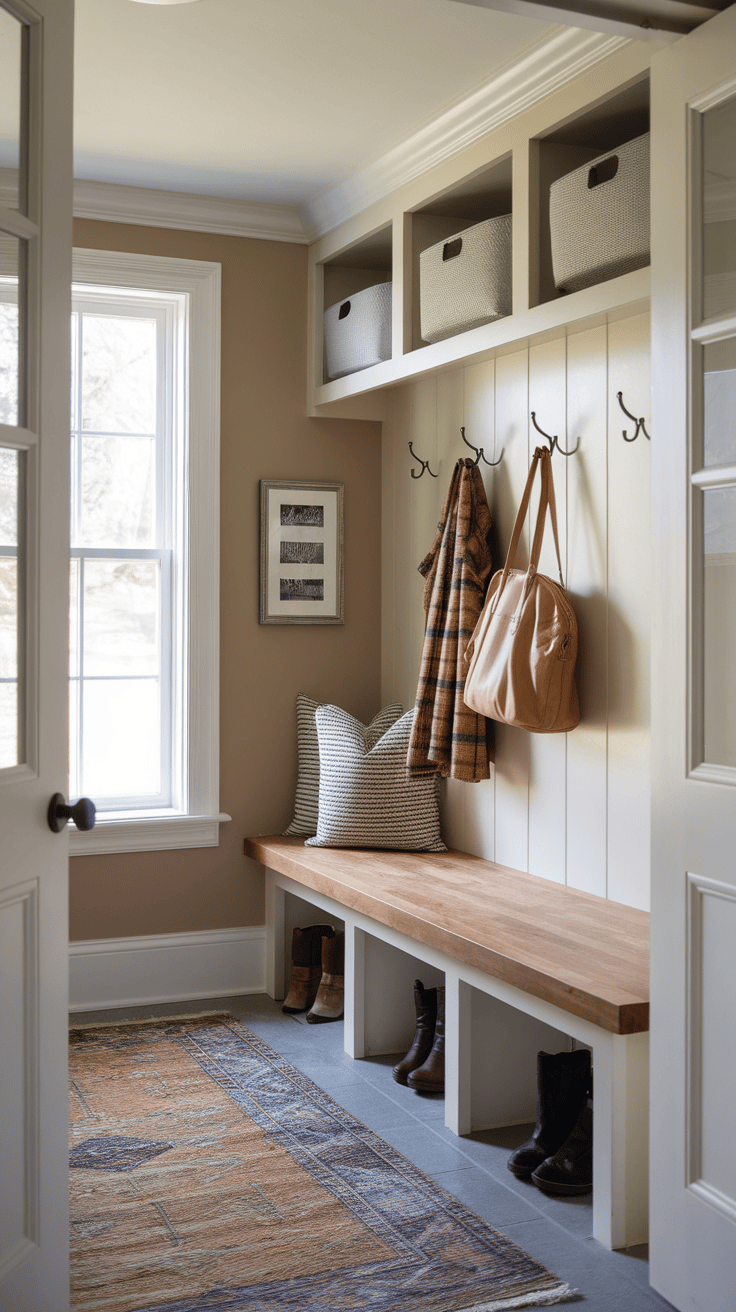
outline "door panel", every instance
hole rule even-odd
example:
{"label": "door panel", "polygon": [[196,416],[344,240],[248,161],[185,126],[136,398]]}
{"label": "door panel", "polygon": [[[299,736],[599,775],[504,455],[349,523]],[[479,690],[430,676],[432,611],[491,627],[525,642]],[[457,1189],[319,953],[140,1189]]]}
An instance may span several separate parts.
{"label": "door panel", "polygon": [[733,1312],[736,1275],[736,1153],[733,1129],[733,1090],[736,1079],[733,961],[736,950],[736,680],[736,447],[732,405],[736,342],[736,14],[731,8],[654,58],[652,69],[652,208],[653,554],[652,749],[652,920],[650,1276],[653,1286],[682,1312]]}
{"label": "door panel", "polygon": [[45,819],[51,795],[67,788],[67,738],[69,329],[71,277],[73,0],[0,0],[0,135],[3,173],[0,191],[0,735],[0,1110],[0,1312],[63,1312],[68,1307],[67,990],[67,835],[52,833]]}

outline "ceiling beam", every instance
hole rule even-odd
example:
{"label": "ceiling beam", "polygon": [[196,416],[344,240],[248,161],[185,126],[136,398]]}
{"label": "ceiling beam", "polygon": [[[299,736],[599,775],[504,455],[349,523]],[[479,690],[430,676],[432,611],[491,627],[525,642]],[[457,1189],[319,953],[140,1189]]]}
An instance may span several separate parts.
{"label": "ceiling beam", "polygon": [[453,0],[453,2],[589,29],[637,40],[646,40],[661,44],[672,42],[701,24],[721,10],[728,7],[733,0]]}

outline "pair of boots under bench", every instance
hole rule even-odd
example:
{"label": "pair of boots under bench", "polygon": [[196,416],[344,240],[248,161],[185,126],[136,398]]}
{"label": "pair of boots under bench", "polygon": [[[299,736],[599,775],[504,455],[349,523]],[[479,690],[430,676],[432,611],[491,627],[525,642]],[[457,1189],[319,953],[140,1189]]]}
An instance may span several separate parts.
{"label": "pair of boots under bench", "polygon": [[284,1012],[293,1014],[306,1011],[309,1024],[325,1023],[341,1019],[344,1011],[344,933],[336,933],[333,925],[314,925],[303,929],[294,928],[292,938],[292,968],[289,992],[282,1006]]}
{"label": "pair of boots under bench", "polygon": [[445,1005],[445,987],[425,989],[420,980],[415,980],[414,991],[416,1018],[416,1029],[411,1048],[405,1057],[393,1069],[392,1073],[395,1080],[423,1093],[444,1093]]}
{"label": "pair of boots under bench", "polygon": [[507,1163],[508,1169],[520,1179],[530,1179],[546,1193],[571,1196],[587,1193],[592,1189],[592,1164],[593,1150],[590,1052],[583,1049],[555,1054],[539,1052],[537,1056],[537,1081],[538,1091],[537,1122],[532,1137],[511,1153]]}

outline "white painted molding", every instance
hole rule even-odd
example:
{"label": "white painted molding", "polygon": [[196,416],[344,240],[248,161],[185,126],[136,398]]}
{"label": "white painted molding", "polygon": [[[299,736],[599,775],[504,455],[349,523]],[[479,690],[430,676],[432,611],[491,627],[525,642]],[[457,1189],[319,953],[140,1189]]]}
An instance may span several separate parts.
{"label": "white painted molding", "polygon": [[159,227],[303,244],[308,240],[298,210],[294,207],[274,205],[82,180],[74,180],[74,213],[76,217],[146,226]]}
{"label": "white painted molding", "polygon": [[75,286],[110,287],[138,293],[142,290],[187,297],[189,407],[187,420],[188,476],[187,540],[183,548],[189,570],[186,591],[187,624],[186,737],[185,741],[187,788],[182,804],[187,816],[102,823],[88,834],[74,833],[71,852],[111,852],[218,845],[219,839],[219,707],[220,393],[221,314],[221,267],[219,263],[75,248],[73,254],[73,281]]}
{"label": "white painted molding", "polygon": [[265,925],[231,929],[114,939],[77,941],[69,944],[70,1011],[75,1012],[263,992],[265,988]]}
{"label": "white painted molding", "polygon": [[69,853],[76,856],[213,847],[219,846],[219,825],[232,819],[229,815],[221,813],[209,816],[138,817],[125,820],[99,820],[91,831],[81,831],[69,823]]}
{"label": "white painted molding", "polygon": [[[308,244],[504,123],[628,44],[626,38],[561,25],[492,75],[476,89],[335,188],[306,202],[301,209],[76,179],[74,186],[74,216],[108,221]],[[16,186],[11,170],[0,170],[0,205],[7,203]]]}
{"label": "white painted molding", "polygon": [[391,150],[332,190],[314,198],[302,207],[303,225],[314,240],[474,142],[628,44],[625,38],[571,28],[557,28],[523,54],[508,63],[475,90],[406,138]]}

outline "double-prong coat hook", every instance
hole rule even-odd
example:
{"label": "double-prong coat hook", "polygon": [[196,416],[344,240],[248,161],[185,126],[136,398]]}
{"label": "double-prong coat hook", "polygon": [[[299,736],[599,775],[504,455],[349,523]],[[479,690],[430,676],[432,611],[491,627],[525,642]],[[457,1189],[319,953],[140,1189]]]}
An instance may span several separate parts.
{"label": "double-prong coat hook", "polygon": [[623,402],[623,394],[619,390],[617,397],[622,411],[636,424],[636,429],[631,437],[627,436],[626,430],[622,430],[622,436],[626,442],[631,442],[635,441],[641,430],[647,439],[651,440],[650,434],[647,431],[644,418],[638,418],[629,411],[625,406]]}
{"label": "double-prong coat hook", "polygon": [[569,451],[562,448],[557,435],[552,436],[548,434],[541,429],[536,420],[536,412],[531,412],[531,419],[536,431],[548,441],[550,449],[550,453],[554,453],[556,448],[563,456],[568,457],[576,453],[579,447],[580,439],[578,438],[574,447]]}
{"label": "double-prong coat hook", "polygon": [[422,467],[421,471],[417,474],[414,468],[411,469],[411,476],[413,479],[417,479],[421,478],[426,470],[433,477],[437,479],[438,475],[433,473],[429,467],[429,462],[423,460],[414,453],[412,443],[410,440],[408,446],[412,457],[420,463]]}
{"label": "double-prong coat hook", "polygon": [[500,455],[497,460],[491,461],[486,458],[483,449],[474,447],[468,440],[465,435],[465,428],[461,427],[460,431],[463,442],[475,453],[476,457],[474,463],[477,467],[481,459],[488,465],[492,467],[498,466],[503,458],[505,450],[503,447]]}

